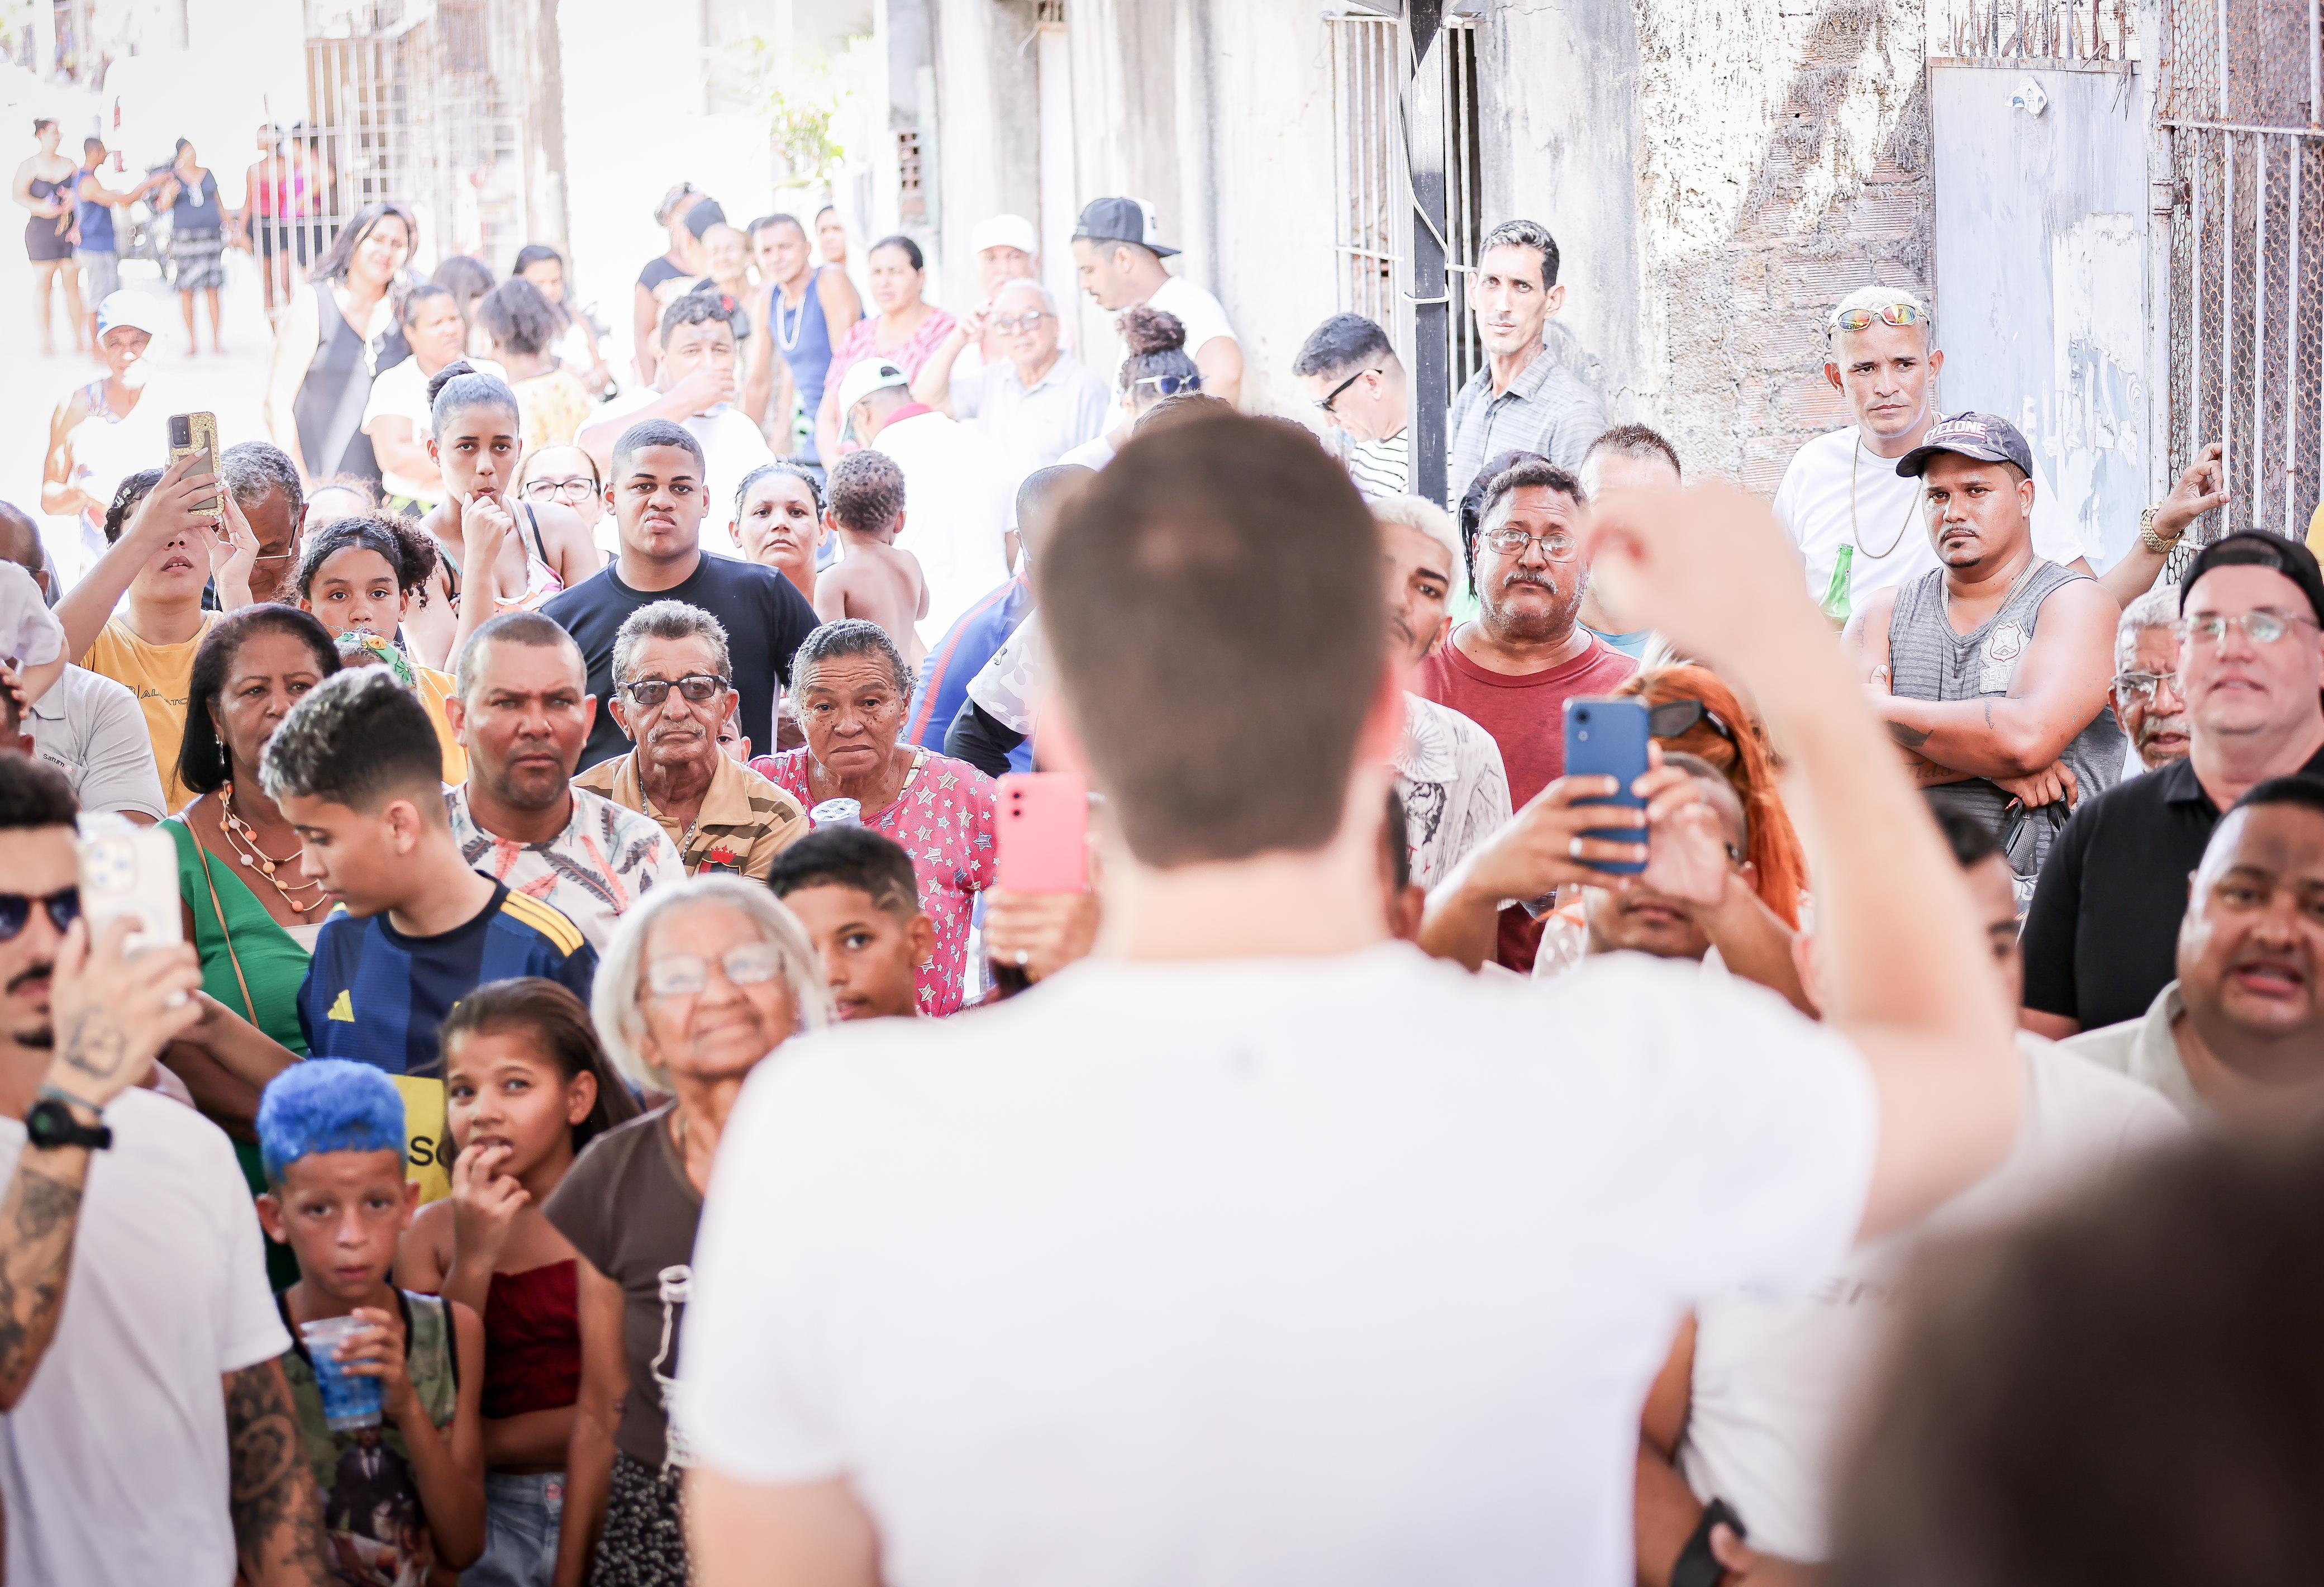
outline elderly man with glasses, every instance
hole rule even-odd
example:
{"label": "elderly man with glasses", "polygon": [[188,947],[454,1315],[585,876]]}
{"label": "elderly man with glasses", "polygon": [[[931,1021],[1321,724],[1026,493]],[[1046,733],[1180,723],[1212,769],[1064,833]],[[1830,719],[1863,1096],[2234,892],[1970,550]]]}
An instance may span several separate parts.
{"label": "elderly man with glasses", "polygon": [[[965,422],[989,438],[1019,475],[1054,464],[1066,452],[1096,438],[1105,428],[1112,408],[1112,394],[1105,382],[1060,346],[1061,324],[1052,295],[1038,280],[1019,277],[1001,283],[988,308],[973,311],[957,325],[910,383],[914,400]],[[1003,356],[954,377],[962,353],[982,341],[989,330]]]}
{"label": "elderly man with glasses", "polygon": [[2116,671],[2108,694],[2112,709],[2144,770],[2152,772],[2187,756],[2189,750],[2185,702],[2179,685],[2179,590],[2166,586],[2144,595],[2126,608],[2116,627]]}
{"label": "elderly man with glasses", "polygon": [[2306,547],[2266,531],[2241,531],[2225,536],[2196,555],[2181,586],[2177,692],[2185,707],[2188,757],[2084,800],[2051,849],[2026,918],[2025,1026],[2054,1038],[2141,1018],[2174,975],[2178,927],[2188,909],[2188,885],[2224,812],[2259,783],[2282,776],[2324,777],[2324,574]]}
{"label": "elderly man with glasses", "polygon": [[790,794],[719,750],[719,728],[737,712],[726,631],[714,616],[682,602],[662,601],[641,607],[623,622],[613,642],[612,715],[634,744],[630,754],[600,763],[575,779],[574,784],[654,819],[677,846],[687,874],[727,872],[762,881],[778,854],[810,830],[805,812]]}

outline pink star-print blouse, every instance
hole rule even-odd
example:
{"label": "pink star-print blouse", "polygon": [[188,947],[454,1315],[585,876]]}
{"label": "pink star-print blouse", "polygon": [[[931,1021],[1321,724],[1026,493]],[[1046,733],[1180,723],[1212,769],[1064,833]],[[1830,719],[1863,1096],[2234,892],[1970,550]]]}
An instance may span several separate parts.
{"label": "pink star-print blouse", "polygon": [[[964,1002],[965,969],[974,895],[995,885],[995,783],[968,763],[922,748],[898,798],[883,809],[862,812],[862,826],[896,840],[910,855],[917,875],[921,906],[935,926],[936,946],[930,962],[918,968],[916,983],[922,1014],[937,1018],[956,1011]],[[807,750],[798,749],[752,761],[752,767],[811,808],[817,801],[810,787]]]}

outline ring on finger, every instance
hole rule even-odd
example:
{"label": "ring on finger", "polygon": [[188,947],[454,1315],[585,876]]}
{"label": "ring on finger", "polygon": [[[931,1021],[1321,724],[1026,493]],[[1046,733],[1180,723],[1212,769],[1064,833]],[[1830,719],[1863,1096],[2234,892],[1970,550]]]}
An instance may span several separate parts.
{"label": "ring on finger", "polygon": [[1016,967],[1022,969],[1029,964],[1030,955],[1029,950],[1018,949],[1013,956]]}
{"label": "ring on finger", "polygon": [[1577,861],[1582,858],[1584,839],[1577,834],[1569,840],[1569,856]]}

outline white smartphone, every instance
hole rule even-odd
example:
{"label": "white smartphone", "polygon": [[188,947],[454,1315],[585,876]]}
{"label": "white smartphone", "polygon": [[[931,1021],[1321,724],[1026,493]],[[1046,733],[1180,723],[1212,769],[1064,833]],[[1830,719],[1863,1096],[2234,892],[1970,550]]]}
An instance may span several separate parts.
{"label": "white smartphone", "polygon": [[127,944],[128,949],[176,945],[184,939],[176,869],[176,846],[169,835],[153,827],[141,827],[114,812],[86,814],[79,818],[78,866],[81,910],[93,933],[115,919],[126,916],[136,924]]}

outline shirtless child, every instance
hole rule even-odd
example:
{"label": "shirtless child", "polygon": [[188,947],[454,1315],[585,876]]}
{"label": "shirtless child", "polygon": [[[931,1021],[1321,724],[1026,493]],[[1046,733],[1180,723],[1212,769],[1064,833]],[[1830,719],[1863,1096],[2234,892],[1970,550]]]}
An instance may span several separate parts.
{"label": "shirtless child", "polygon": [[819,620],[827,623],[847,618],[866,619],[882,627],[903,652],[908,665],[917,669],[925,651],[915,632],[915,622],[928,614],[929,599],[925,576],[915,556],[893,545],[905,522],[905,480],[899,466],[885,454],[867,449],[850,454],[831,468],[825,521],[840,537],[844,556],[817,576],[813,604]]}

